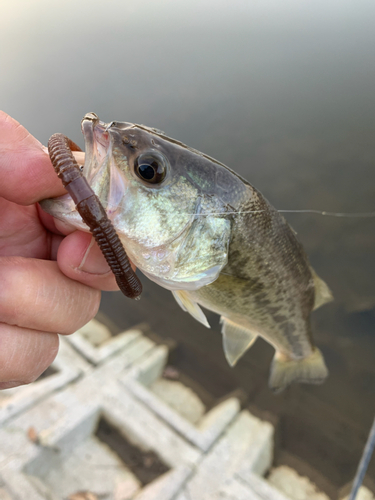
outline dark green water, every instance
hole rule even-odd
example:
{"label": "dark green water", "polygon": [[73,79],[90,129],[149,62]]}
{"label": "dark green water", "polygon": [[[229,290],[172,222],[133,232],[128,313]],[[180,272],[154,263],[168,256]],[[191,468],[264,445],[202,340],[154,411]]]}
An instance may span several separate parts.
{"label": "dark green water", "polygon": [[[366,212],[375,210],[375,33],[374,27],[375,5],[371,0],[301,2],[296,0],[253,2],[148,0],[63,2],[3,0],[0,21],[0,107],[22,123],[45,144],[52,133],[61,131],[83,146],[79,123],[85,112],[94,111],[105,121],[131,121],[161,128],[169,135],[215,157],[243,175],[279,209],[316,209],[339,212]],[[251,406],[276,416],[279,441],[276,459],[282,461],[286,452],[310,464],[329,480],[326,490],[340,487],[352,478],[375,410],[375,263],[375,219],[341,219],[302,214],[287,214],[287,218],[297,231],[316,270],[332,288],[336,301],[313,314],[314,335],[326,358],[332,376],[322,387],[296,386],[275,398],[266,388],[272,349],[260,339],[233,371],[224,362],[217,319],[209,314],[213,329],[207,330],[181,311],[169,293],[143,279],[145,291],[139,304],[124,300],[119,294],[104,294],[103,309],[121,329],[146,320],[159,336],[177,340],[176,357],[182,369],[202,382],[216,399],[241,386]],[[369,474],[375,477],[374,462]]]}

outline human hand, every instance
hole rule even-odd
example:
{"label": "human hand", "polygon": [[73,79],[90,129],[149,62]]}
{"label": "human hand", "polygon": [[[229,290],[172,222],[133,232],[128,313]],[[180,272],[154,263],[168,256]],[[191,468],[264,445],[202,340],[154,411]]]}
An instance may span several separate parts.
{"label": "human hand", "polygon": [[0,390],[34,381],[52,362],[58,351],[58,334],[70,334],[88,322],[97,312],[100,302],[100,290],[118,290],[114,277],[90,233],[84,233],[56,220],[42,211],[37,202],[42,199],[58,196],[65,192],[51,164],[46,149],[24,127],[0,110]]}

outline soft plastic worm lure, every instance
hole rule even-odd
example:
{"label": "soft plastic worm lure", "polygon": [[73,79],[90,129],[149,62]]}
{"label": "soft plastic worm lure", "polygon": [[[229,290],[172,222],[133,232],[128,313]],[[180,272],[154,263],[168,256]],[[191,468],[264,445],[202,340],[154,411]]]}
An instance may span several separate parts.
{"label": "soft plastic worm lure", "polygon": [[51,161],[57,174],[76,205],[77,210],[82,218],[89,228],[102,252],[116,279],[117,284],[125,296],[135,299],[139,297],[142,291],[142,284],[132,269],[124,248],[99,199],[89,185],[71,151],[80,149],[75,143],[62,134],[57,133],[51,136],[48,143],[48,149]]}

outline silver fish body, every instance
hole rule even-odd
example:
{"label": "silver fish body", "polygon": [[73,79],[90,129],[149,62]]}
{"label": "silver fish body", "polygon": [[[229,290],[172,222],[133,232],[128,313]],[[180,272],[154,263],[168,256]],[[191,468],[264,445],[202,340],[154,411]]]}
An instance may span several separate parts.
{"label": "silver fish body", "polygon": [[[81,122],[86,144],[84,174],[101,201],[114,225],[130,258],[144,274],[157,283],[172,291],[178,303],[199,321],[209,326],[200,305],[221,315],[224,350],[229,363],[233,366],[259,335],[275,347],[276,353],[271,369],[270,387],[277,392],[293,381],[321,383],[328,374],[321,352],[314,346],[310,325],[310,314],[313,309],[332,299],[329,289],[310,267],[307,257],[294,232],[283,218],[253,186],[223,164],[165,135],[156,129],[125,122],[102,123],[94,113],[88,113]],[[52,200],[45,200],[41,203],[44,210],[56,217],[74,224],[78,229],[87,230],[69,195]]]}

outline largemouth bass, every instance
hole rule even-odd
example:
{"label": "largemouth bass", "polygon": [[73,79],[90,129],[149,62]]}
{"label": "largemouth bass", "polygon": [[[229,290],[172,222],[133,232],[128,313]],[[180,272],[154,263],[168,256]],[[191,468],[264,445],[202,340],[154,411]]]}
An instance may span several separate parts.
{"label": "largemouth bass", "polygon": [[[147,277],[171,291],[181,307],[205,326],[210,327],[201,306],[221,315],[224,353],[232,367],[259,336],[271,344],[276,350],[271,367],[269,386],[274,391],[280,391],[292,382],[322,383],[328,374],[321,352],[314,344],[310,324],[310,312],[332,299],[330,290],[311,268],[305,252],[288,223],[251,184],[220,162],[168,137],[159,130],[127,122],[102,123],[94,113],[88,113],[82,121],[86,150],[83,173],[105,208],[130,258]],[[84,231],[88,230],[79,215],[70,196],[41,201],[42,209]]]}

